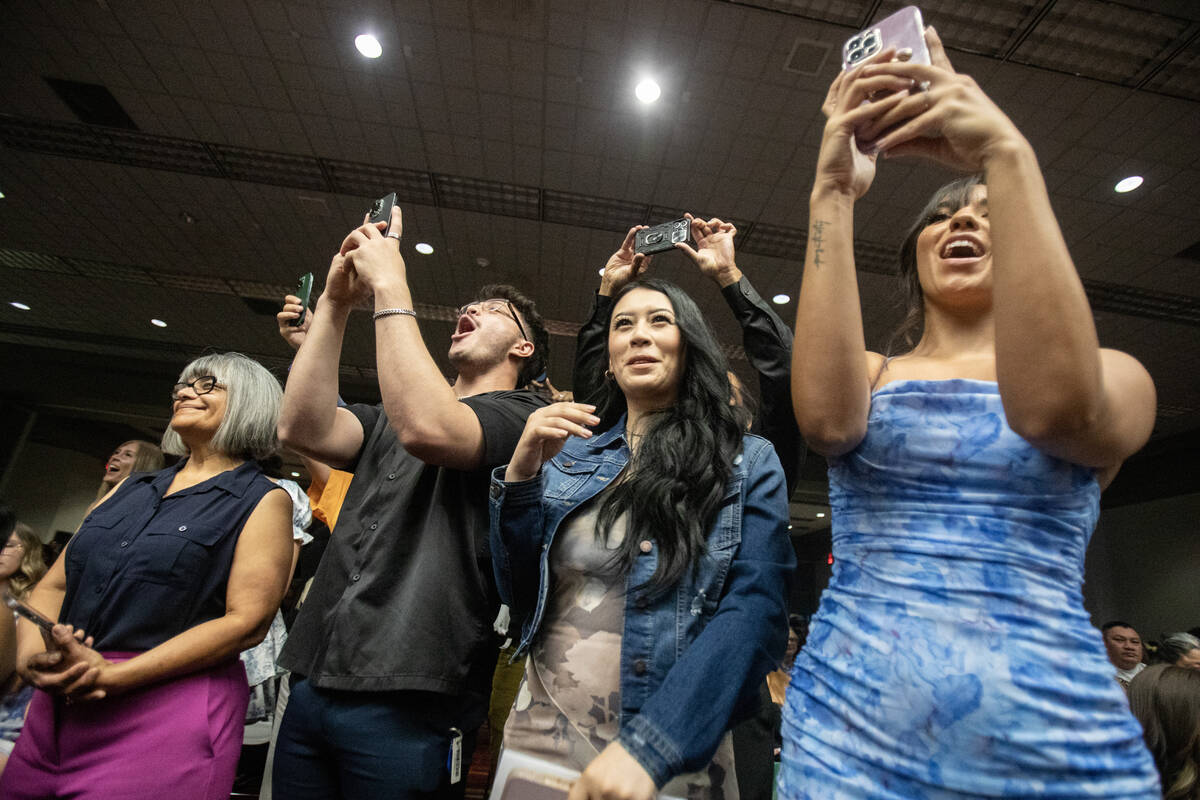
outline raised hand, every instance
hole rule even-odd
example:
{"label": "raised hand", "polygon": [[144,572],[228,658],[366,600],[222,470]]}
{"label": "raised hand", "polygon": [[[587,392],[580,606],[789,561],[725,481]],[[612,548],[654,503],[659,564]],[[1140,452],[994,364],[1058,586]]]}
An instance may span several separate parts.
{"label": "raised hand", "polygon": [[560,451],[569,436],[574,435],[584,439],[592,437],[592,432],[589,428],[599,423],[599,418],[594,415],[595,405],[570,402],[559,402],[538,409],[530,415],[506,471],[505,482],[514,482],[526,480],[536,475],[544,463]]}
{"label": "raised hand", "polygon": [[898,62],[874,63],[863,68],[865,80],[884,78],[908,80],[915,89],[885,112],[862,125],[860,133],[866,141],[878,136],[873,146],[886,157],[905,156],[920,156],[963,171],[983,171],[992,155],[1025,140],[1013,123],[970,77],[955,72],[935,31],[928,27],[925,35],[931,58],[931,65]]}
{"label": "raised hand", "polygon": [[628,283],[638,277],[649,268],[652,256],[634,253],[636,233],[649,226],[637,225],[629,230],[619,249],[609,258],[605,265],[599,294],[610,296],[618,292]]}
{"label": "raised hand", "polygon": [[[863,72],[868,66],[890,60],[896,54],[894,48],[888,48],[872,58],[868,63],[838,75],[830,85],[822,110],[827,118],[817,162],[815,186],[855,198],[861,197],[869,188],[875,175],[875,156],[862,153],[857,144],[856,131],[874,119],[883,115],[908,97],[907,91],[914,85],[910,79],[888,74],[871,76]],[[870,102],[866,101],[872,97],[881,98]]]}
{"label": "raised hand", "polygon": [[398,247],[402,229],[402,213],[400,207],[393,207],[389,234],[385,236],[382,231],[388,227],[385,222],[373,223],[367,221],[348,235],[344,241],[340,252],[345,258],[349,269],[374,292],[388,283],[406,280],[406,266]]}
{"label": "raised hand", "polygon": [[292,326],[291,322],[297,318],[303,309],[298,296],[289,294],[285,296],[283,308],[276,316],[279,333],[284,340],[294,350],[298,350],[306,337],[312,318],[311,313],[306,313],[304,321],[298,326]]}
{"label": "raised hand", "polygon": [[696,219],[688,212],[685,216],[690,222],[692,237],[696,244],[695,248],[684,242],[678,242],[674,246],[685,253],[700,269],[703,274],[718,283],[722,288],[736,282],[742,277],[735,262],[734,238],[737,233],[736,227],[731,223],[724,222],[718,218],[708,220]]}

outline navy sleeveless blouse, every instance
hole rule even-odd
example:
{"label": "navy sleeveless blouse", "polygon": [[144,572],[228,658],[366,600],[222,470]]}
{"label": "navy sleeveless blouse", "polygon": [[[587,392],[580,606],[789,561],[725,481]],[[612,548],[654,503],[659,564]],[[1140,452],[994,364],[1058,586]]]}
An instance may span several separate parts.
{"label": "navy sleeveless blouse", "polygon": [[162,496],[185,462],[156,473],[133,473],[113,496],[94,510],[86,519],[65,550],[66,591],[59,621],[80,628],[95,638],[95,649],[103,651],[145,651],[192,627],[224,615],[226,587],[234,551],[245,522],[267,492],[279,488],[264,475],[255,461],[248,462],[166,497]]}

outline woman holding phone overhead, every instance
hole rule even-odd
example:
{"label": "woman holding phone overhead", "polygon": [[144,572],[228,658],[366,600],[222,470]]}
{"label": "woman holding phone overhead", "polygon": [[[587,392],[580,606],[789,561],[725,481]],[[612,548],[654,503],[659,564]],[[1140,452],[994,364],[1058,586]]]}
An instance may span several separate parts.
{"label": "woman holding phone overhead", "polygon": [[[1159,797],[1154,769],[1080,597],[1085,548],[1098,514],[1099,494],[1123,461],[1146,442],[1153,424],[1156,394],[1148,373],[1133,357],[1099,347],[1088,303],[1059,229],[1031,146],[970,78],[954,72],[935,33],[926,31],[932,65],[891,61],[887,50],[874,62],[836,77],[824,105],[827,120],[811,197],[808,251],[798,307],[792,378],[797,421],[810,446],[829,457],[835,567],[803,652],[797,658],[784,712],[781,798]],[[936,192],[902,243],[900,271],[918,341],[908,351],[889,358],[865,350],[853,258],[853,205],[870,187],[877,164],[871,154],[919,157],[980,175],[955,182]]]}
{"label": "woman holding phone overhead", "polygon": [[282,598],[292,558],[290,497],[264,475],[255,460],[270,455],[278,447],[275,431],[282,393],[277,381],[264,367],[238,353],[206,355],[188,365],[171,391],[172,416],[162,450],[185,457],[175,466],[156,473],[139,473],[126,478],[90,513],[62,555],[28,597],[29,604],[58,623],[45,640],[31,622],[20,620],[17,664],[23,678],[37,688],[25,726],[0,781],[0,795],[8,800],[55,797],[110,798],[174,796],[217,800],[229,796],[240,750],[249,689],[238,654],[263,639]]}
{"label": "woman holding phone overhead", "polygon": [[617,294],[608,326],[608,353],[602,404],[556,403],[531,414],[510,464],[495,471],[492,490],[492,551],[501,597],[525,623],[518,652],[530,652],[526,674],[504,732],[504,747],[582,773],[570,792],[570,800],[607,797],[653,798],[656,792],[693,797],[736,797],[729,723],[753,711],[759,685],[784,652],[786,624],[785,577],[795,563],[787,532],[787,505],[782,466],[769,442],[744,432],[731,401],[724,357],[693,300],[665,280],[632,281]]}

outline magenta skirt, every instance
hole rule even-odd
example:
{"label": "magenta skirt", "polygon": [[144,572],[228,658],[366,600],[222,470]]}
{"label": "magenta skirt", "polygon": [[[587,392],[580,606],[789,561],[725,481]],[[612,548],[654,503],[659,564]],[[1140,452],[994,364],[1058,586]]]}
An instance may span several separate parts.
{"label": "magenta skirt", "polygon": [[[175,798],[227,800],[231,792],[240,751],[249,692],[242,662],[234,661],[97,702],[69,705],[44,692],[36,690],[25,725],[0,779],[0,797],[10,800],[57,798]],[[111,662],[129,660],[135,653],[104,653]]]}

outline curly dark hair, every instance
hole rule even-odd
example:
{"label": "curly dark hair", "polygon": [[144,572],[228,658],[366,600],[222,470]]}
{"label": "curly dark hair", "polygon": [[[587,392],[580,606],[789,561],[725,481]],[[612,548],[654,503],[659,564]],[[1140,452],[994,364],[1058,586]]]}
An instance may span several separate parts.
{"label": "curly dark hair", "polygon": [[947,207],[956,210],[965,206],[970,202],[973,187],[984,184],[984,175],[977,174],[961,178],[944,185],[933,194],[906,233],[899,250],[899,297],[898,304],[904,308],[905,316],[889,338],[884,354],[892,356],[911,351],[919,341],[924,325],[924,299],[918,275],[916,253],[918,237],[925,228],[929,226],[940,209]]}
{"label": "curly dark hair", "polygon": [[[647,278],[631,281],[614,297],[614,309],[623,296],[636,289],[648,289],[668,296],[684,345],[683,367],[676,404],[649,415],[641,444],[628,465],[628,477],[610,489],[598,516],[597,539],[603,543],[616,520],[626,513],[629,533],[613,556],[612,565],[627,572],[637,556],[640,540],[652,535],[659,547],[658,567],[649,580],[634,589],[656,598],[676,584],[689,568],[694,568],[705,554],[707,533],[716,517],[733,469],[732,462],[741,449],[744,427],[736,409],[730,405],[731,389],[727,375],[728,365],[715,337],[694,301],[678,287],[661,279]],[[627,409],[625,398],[615,381],[605,380],[598,409],[602,430],[611,427]]]}
{"label": "curly dark hair", "polygon": [[549,344],[549,334],[533,300],[511,285],[505,284],[491,284],[480,287],[472,302],[477,302],[495,298],[507,300],[515,307],[521,318],[524,329],[534,347],[533,353],[527,357],[519,373],[516,388],[522,388],[537,380],[543,380],[547,368]]}

